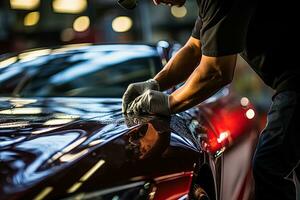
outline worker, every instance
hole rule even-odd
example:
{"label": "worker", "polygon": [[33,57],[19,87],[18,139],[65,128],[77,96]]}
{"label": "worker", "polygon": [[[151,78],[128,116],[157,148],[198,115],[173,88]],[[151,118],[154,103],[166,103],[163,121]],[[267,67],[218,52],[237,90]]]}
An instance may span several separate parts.
{"label": "worker", "polygon": [[[299,28],[296,28],[299,18],[299,13],[296,1],[288,0],[284,1],[258,0],[198,0],[199,14],[190,38],[178,52],[153,79],[143,82],[130,84],[123,96],[123,112],[139,114],[143,112],[160,115],[169,115],[186,110],[202,102],[232,81],[238,53],[243,57],[268,86],[272,87],[276,92],[272,98],[273,101],[268,113],[268,120],[265,128],[262,132],[257,146],[253,161],[253,172],[255,183],[255,200],[296,200],[296,191],[294,183],[288,177],[295,169],[299,163],[300,153],[300,134],[298,125],[300,124],[300,101],[299,97],[300,89],[299,85],[300,81],[299,50]],[[173,6],[183,6],[186,0],[153,0],[156,5],[162,3]],[[161,92],[183,82],[181,87],[169,95]],[[136,0],[124,0],[133,7],[131,3]]]}

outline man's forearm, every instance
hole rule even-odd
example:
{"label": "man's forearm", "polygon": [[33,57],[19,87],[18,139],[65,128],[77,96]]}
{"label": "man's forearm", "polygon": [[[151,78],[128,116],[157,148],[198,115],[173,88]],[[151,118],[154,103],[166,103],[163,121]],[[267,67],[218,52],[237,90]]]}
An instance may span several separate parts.
{"label": "man's forearm", "polygon": [[183,111],[192,107],[200,103],[205,100],[227,84],[231,82],[233,76],[235,65],[236,59],[236,55],[228,56],[221,58],[219,63],[210,62],[211,58],[205,57],[203,56],[201,64],[197,67],[189,78],[183,86],[171,94],[169,98],[169,103],[170,109],[172,113],[177,113]]}
{"label": "man's forearm", "polygon": [[193,44],[191,44],[195,39],[191,38],[184,47],[179,50],[179,51],[166,65],[154,78],[159,83],[161,92],[162,91],[168,89],[186,80],[194,70],[199,63],[201,59],[201,53],[200,46],[197,46]]}

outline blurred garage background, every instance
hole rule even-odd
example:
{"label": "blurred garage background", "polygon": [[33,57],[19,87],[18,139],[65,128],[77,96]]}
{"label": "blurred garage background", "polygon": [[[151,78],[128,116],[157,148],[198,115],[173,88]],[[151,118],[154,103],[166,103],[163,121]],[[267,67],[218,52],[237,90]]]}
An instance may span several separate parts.
{"label": "blurred garage background", "polygon": [[128,11],[119,7],[116,0],[2,0],[0,3],[0,23],[1,27],[0,34],[1,53],[12,51],[18,51],[30,48],[76,43],[125,42],[134,42],[139,41],[153,42],[166,39],[180,42],[184,42],[190,33],[197,15],[196,1],[188,1],[185,7],[173,7],[159,6],[155,8],[151,0],[141,0],[138,7],[132,11]]}
{"label": "blurred garage background", "polygon": [[[23,51],[28,49],[79,43],[127,43],[138,42],[155,43],[162,41],[176,42],[182,44],[185,42],[190,35],[192,29],[198,12],[196,1],[188,0],[184,7],[170,7],[162,5],[155,7],[151,0],[140,0],[139,5],[135,10],[129,11],[123,9],[118,5],[116,0],[0,0],[0,54]],[[266,113],[271,102],[270,98],[273,91],[266,87],[242,59],[239,59],[234,83],[232,85],[235,91],[246,98],[251,100],[255,104],[262,115]],[[266,121],[262,121],[262,127]]]}

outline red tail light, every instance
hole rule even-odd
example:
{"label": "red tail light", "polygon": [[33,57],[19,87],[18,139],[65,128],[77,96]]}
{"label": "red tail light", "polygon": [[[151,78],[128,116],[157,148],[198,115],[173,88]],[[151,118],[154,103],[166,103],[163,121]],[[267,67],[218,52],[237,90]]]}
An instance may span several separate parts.
{"label": "red tail light", "polygon": [[237,107],[229,109],[220,108],[215,110],[215,111],[211,116],[209,120],[210,126],[207,130],[207,143],[206,141],[207,150],[216,155],[216,156],[223,152],[226,147],[230,146],[230,144],[234,142],[237,138],[246,133],[249,128],[253,125],[253,120],[255,115],[255,111],[250,107],[245,108],[238,105]]}

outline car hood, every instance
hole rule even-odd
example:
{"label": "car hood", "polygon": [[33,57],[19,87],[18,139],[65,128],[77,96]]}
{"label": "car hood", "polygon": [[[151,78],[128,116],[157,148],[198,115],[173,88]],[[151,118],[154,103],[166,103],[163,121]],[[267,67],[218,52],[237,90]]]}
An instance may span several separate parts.
{"label": "car hood", "polygon": [[[0,195],[3,199],[10,198],[17,199],[34,198],[45,188],[52,187],[51,198],[65,197],[74,192],[74,185],[80,180],[80,186],[75,190],[82,191],[90,191],[124,183],[130,180],[142,180],[173,173],[192,171],[199,152],[199,144],[190,132],[187,123],[189,116],[181,114],[166,118],[162,118],[151,116],[122,116],[120,99],[64,98],[0,98],[0,186]],[[92,167],[98,166],[97,171]],[[102,170],[98,170],[101,166]]]}

